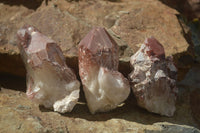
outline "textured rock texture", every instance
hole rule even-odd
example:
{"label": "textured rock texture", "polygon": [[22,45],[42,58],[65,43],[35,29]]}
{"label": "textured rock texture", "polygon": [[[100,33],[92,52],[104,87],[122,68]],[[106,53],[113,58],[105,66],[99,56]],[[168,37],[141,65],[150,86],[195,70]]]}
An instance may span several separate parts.
{"label": "textured rock texture", "polygon": [[79,90],[80,84],[75,75],[70,68],[66,65],[64,57],[61,50],[57,44],[52,40],[45,36],[41,33],[35,28],[31,26],[25,26],[20,29],[17,33],[19,44],[18,44],[20,51],[22,57],[27,71],[27,91],[26,93],[29,98],[48,108],[52,108],[53,106],[54,111],[61,112],[61,113],[70,112],[76,104],[78,100],[79,96]]}
{"label": "textured rock texture", "polygon": [[[172,55],[184,52],[188,51],[187,50],[189,45],[188,44],[184,37],[180,34],[182,30],[182,28],[176,15],[175,14],[179,13],[175,10],[170,9],[165,5],[164,5],[157,1],[151,2],[153,1],[148,1],[145,5],[142,1],[138,2],[134,2],[135,7],[126,14],[121,15],[119,19],[117,20],[115,24],[111,29],[124,40],[130,45],[132,49],[136,52],[140,46],[136,48],[137,44],[140,44],[145,40],[145,38],[149,36],[153,36],[158,39],[163,46],[166,51],[166,56]],[[166,31],[171,31],[169,32],[164,32]],[[170,38],[172,39],[167,39]]]}
{"label": "textured rock texture", "polygon": [[198,123],[200,126],[200,108],[199,104],[200,100],[200,77],[199,79],[200,75],[200,66],[199,64],[195,66],[194,66],[189,70],[184,79],[180,83],[179,81],[179,86],[181,86],[180,93],[181,91],[181,99],[185,98],[184,92],[185,93],[186,93],[190,94],[189,99],[190,104],[192,112],[191,112],[194,117],[194,118]]}
{"label": "textured rock texture", "polygon": [[190,96],[190,102],[193,115],[196,120],[199,124],[200,126],[200,108],[199,104],[200,100],[200,89],[199,88],[194,90],[193,90]]}
{"label": "textured rock texture", "polygon": [[61,115],[55,112],[51,112],[42,108],[38,108],[37,104],[32,102],[26,98],[25,92],[15,91],[10,89],[6,89],[2,88],[0,92],[0,118],[1,122],[0,127],[0,132],[5,133],[10,133],[14,132],[18,133],[27,132],[27,131],[37,133],[48,133],[63,132],[70,133],[81,132],[79,133],[92,132],[97,133],[102,132],[106,132],[110,133],[114,132],[147,133],[200,133],[200,131],[196,128],[197,126],[191,116],[191,112],[189,111],[185,102],[181,102],[178,106],[178,111],[173,118],[163,117],[148,113],[143,111],[134,104],[133,105],[133,101],[129,102],[127,101],[125,105],[119,110],[114,110],[110,112],[92,115],[88,112],[86,104],[78,104],[70,114]]}
{"label": "textured rock texture", "polygon": [[92,115],[96,112],[105,112],[114,109],[128,97],[130,92],[130,88],[128,80],[120,73],[118,71],[118,47],[117,43],[116,43],[105,29],[100,27],[97,27],[90,31],[80,43],[79,46],[79,72],[83,86],[84,91],[88,106]]}
{"label": "textured rock texture", "polygon": [[160,0],[165,3],[171,7],[175,8],[176,9],[182,13],[183,15],[189,19],[191,19],[200,18],[200,1],[198,0],[173,0],[175,1],[167,0]]}
{"label": "textured rock texture", "polygon": [[139,106],[140,106],[147,109],[148,111],[156,113],[167,116],[173,116],[173,115],[175,111],[175,105],[176,97],[178,89],[176,87],[176,77],[177,72],[176,68],[173,63],[173,60],[169,58],[165,59],[165,54],[163,46],[155,39],[155,38],[151,37],[145,40],[144,44],[142,44],[140,49],[132,56],[130,61],[133,68],[134,69],[130,75],[129,74],[132,84],[132,88],[137,100]]}
{"label": "textured rock texture", "polygon": [[[64,54],[70,67],[75,66],[75,70],[78,74],[78,69],[77,58],[78,54],[77,46],[80,41],[89,31],[94,26],[103,26],[109,29],[108,30],[120,46],[119,51],[120,60],[119,65],[119,70],[127,71],[125,74],[129,73],[129,69],[124,69],[124,66],[128,67],[130,56],[139,49],[141,43],[145,38],[147,36],[151,35],[156,37],[163,45],[166,51],[166,55],[175,55],[178,59],[184,54],[188,55],[188,49],[190,45],[187,42],[182,33],[187,33],[180,24],[176,16],[179,13],[175,10],[170,8],[157,0],[145,0],[141,1],[135,0],[128,0],[117,2],[106,1],[102,0],[90,1],[77,1],[69,2],[65,0],[53,0],[46,3],[44,2],[34,10],[23,5],[23,3],[13,4],[9,4],[0,3],[0,35],[0,63],[5,65],[0,65],[0,71],[23,76],[25,75],[25,70],[19,56],[19,52],[17,49],[15,35],[18,29],[25,24],[29,24],[35,26],[43,33],[57,42]],[[7,61],[3,62],[6,57]],[[180,65],[182,68],[184,65]],[[19,71],[15,71],[16,68]],[[164,32],[169,31],[171,32]]]}

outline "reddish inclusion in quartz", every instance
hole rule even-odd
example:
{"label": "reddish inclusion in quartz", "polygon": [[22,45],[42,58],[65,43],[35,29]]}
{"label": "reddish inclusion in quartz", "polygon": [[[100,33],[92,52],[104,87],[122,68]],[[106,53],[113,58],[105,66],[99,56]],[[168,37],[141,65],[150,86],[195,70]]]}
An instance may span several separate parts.
{"label": "reddish inclusion in quartz", "polygon": [[149,37],[151,38],[147,38],[146,42],[145,40],[145,45],[149,47],[148,48],[151,50],[147,51],[148,56],[154,56],[161,59],[164,59],[165,57],[164,47],[160,44],[161,43],[157,41],[154,37]]}
{"label": "reddish inclusion in quartz", "polygon": [[[79,46],[80,50],[83,50],[81,51],[85,51],[86,55],[80,55],[81,56],[92,56],[86,58],[90,58],[90,60],[87,65],[89,65],[91,63],[94,63],[112,70],[117,70],[118,68],[118,48],[116,43],[104,28],[98,27],[93,29],[92,29],[80,43]],[[79,54],[81,53],[82,54],[82,52],[80,51]]]}
{"label": "reddish inclusion in quartz", "polygon": [[34,101],[40,104],[45,106],[47,108],[52,108],[56,111],[61,113],[70,112],[73,108],[77,102],[79,97],[79,90],[80,84],[72,70],[65,64],[65,59],[61,50],[59,46],[52,40],[41,33],[36,28],[32,26],[26,25],[20,29],[17,33],[18,39],[19,41],[18,46],[27,71],[27,96]]}
{"label": "reddish inclusion in quartz", "polygon": [[177,70],[173,63],[173,61],[170,57],[166,58],[165,59],[165,54],[163,46],[154,38],[152,36],[151,38],[147,38],[144,43],[141,47],[131,58],[131,63],[133,68],[134,68],[130,75],[129,74],[132,83],[132,87],[133,91],[138,103],[138,105],[142,107],[147,109],[148,111],[156,113],[167,116],[173,116],[174,113],[176,109],[175,105],[176,97],[178,90],[176,86],[176,76]]}
{"label": "reddish inclusion in quartz", "polygon": [[79,43],[79,72],[83,86],[83,88],[89,109],[92,114],[99,112],[105,112],[113,109],[117,107],[117,105],[124,101],[128,96],[130,92],[130,88],[128,80],[124,78],[122,74],[118,72],[118,46],[116,42],[112,38],[104,28],[98,27],[90,31],[83,40]]}
{"label": "reddish inclusion in quartz", "polygon": [[113,42],[116,46],[117,45],[116,43],[110,36],[104,28],[98,27],[99,28],[95,28],[90,32],[88,33],[84,39],[80,42],[79,46],[82,47],[89,49],[92,53],[96,53],[97,51],[105,49],[109,49],[113,47]]}

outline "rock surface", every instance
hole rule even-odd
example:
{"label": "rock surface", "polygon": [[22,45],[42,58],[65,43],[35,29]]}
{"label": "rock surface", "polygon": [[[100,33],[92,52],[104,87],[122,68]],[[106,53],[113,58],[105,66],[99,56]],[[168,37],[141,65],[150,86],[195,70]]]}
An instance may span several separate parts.
{"label": "rock surface", "polygon": [[199,88],[194,90],[193,90],[190,96],[190,101],[192,112],[194,117],[197,121],[199,124],[200,126],[200,108],[199,104],[200,100],[200,89]]}
{"label": "rock surface", "polygon": [[[159,41],[163,46],[165,50],[166,56],[173,55],[184,52],[186,52],[189,46],[187,42],[183,36],[181,34],[182,29],[177,18],[175,14],[179,13],[175,10],[169,8],[165,5],[157,1],[149,1],[144,4],[143,1],[134,1],[134,8],[131,10],[126,14],[121,15],[119,19],[117,20],[115,24],[111,29],[131,46],[135,53],[136,52],[140,46],[137,46],[137,44],[141,44],[145,38],[149,36],[153,36],[159,40]],[[168,32],[165,31],[170,31]],[[167,38],[172,38],[170,39]]]}
{"label": "rock surface", "polygon": [[176,9],[181,12],[184,16],[191,20],[191,19],[200,18],[200,1],[198,0],[173,0],[175,1],[167,0],[160,0],[162,1],[171,7],[175,8]]}
{"label": "rock surface", "polygon": [[190,104],[192,112],[192,114],[194,118],[198,123],[200,126],[200,109],[199,105],[200,101],[200,77],[199,79],[200,75],[200,66],[199,64],[197,65],[192,67],[188,72],[185,77],[182,81],[178,83],[180,87],[181,98],[180,99],[186,98],[185,97],[184,92],[190,94],[189,99]]}
{"label": "rock surface", "polygon": [[[114,37],[120,46],[120,60],[119,68],[121,72],[126,70],[125,75],[131,71],[123,68],[128,66],[129,59],[132,54],[138,50],[145,37],[151,35],[156,37],[163,45],[166,50],[166,55],[180,55],[183,53],[188,53],[188,49],[189,45],[184,37],[182,28],[176,16],[178,12],[161,3],[160,1],[154,0],[146,0],[142,1],[132,0],[128,0],[117,2],[113,2],[101,0],[95,1],[88,1],[68,2],[64,0],[52,0],[47,3],[43,2],[36,10],[30,9],[25,6],[20,6],[20,0],[18,5],[12,5],[0,3],[1,8],[0,23],[1,27],[0,32],[0,54],[0,63],[5,65],[0,65],[0,71],[23,76],[25,75],[25,70],[22,63],[19,58],[19,52],[16,46],[16,39],[15,35],[18,29],[26,23],[35,26],[43,33],[57,42],[61,48],[69,62],[69,66],[76,66],[75,70],[78,74],[77,56],[78,56],[77,46],[80,41],[93,26],[103,26],[107,27]],[[7,62],[3,62],[6,57]],[[15,71],[16,69],[20,71]]]}
{"label": "rock surface", "polygon": [[47,37],[41,33],[35,28],[32,26],[25,26],[17,32],[18,39],[19,41],[18,46],[27,71],[27,91],[26,93],[29,98],[38,103],[45,106],[47,108],[52,108],[53,106],[54,111],[61,112],[59,113],[71,112],[73,108],[76,104],[78,100],[79,96],[79,92],[80,84],[75,75],[70,68],[66,65],[64,57],[61,50],[57,44],[52,40]]}
{"label": "rock surface", "polygon": [[132,56],[130,62],[133,68],[133,70],[129,76],[130,76],[133,91],[136,97],[139,106],[140,106],[148,110],[148,111],[156,113],[167,116],[173,116],[174,113],[176,108],[175,109],[175,104],[177,92],[178,90],[176,86],[176,78],[177,70],[173,63],[173,60],[169,58],[165,58],[165,54],[163,46],[155,39],[155,38],[151,37],[145,40],[144,44],[142,44],[140,49]]}
{"label": "rock surface", "polygon": [[[162,117],[157,115],[147,113],[139,108],[129,99],[132,102],[126,102],[125,106],[119,110],[115,110],[111,112],[92,115],[88,112],[86,104],[78,104],[70,114],[61,115],[57,113],[46,110],[42,108],[38,108],[38,104],[34,103],[27,99],[25,94],[26,93],[3,88],[0,92],[0,132],[4,132],[11,133],[13,132],[20,133],[27,131],[37,133],[45,132],[43,133],[67,132],[71,133],[78,132],[82,133],[89,132],[119,132],[152,133],[198,133],[200,132],[197,128],[191,127],[192,126],[198,127],[197,126],[191,116],[191,114],[188,110],[186,103],[182,102],[178,104],[178,108],[177,112],[173,118]],[[189,124],[190,126],[185,126]]]}
{"label": "rock surface", "polygon": [[99,112],[105,112],[114,109],[128,97],[130,92],[130,88],[128,80],[120,73],[118,71],[118,47],[117,43],[116,43],[105,29],[100,27],[96,27],[87,34],[79,44],[79,72],[83,86],[83,88],[89,109],[92,114]]}

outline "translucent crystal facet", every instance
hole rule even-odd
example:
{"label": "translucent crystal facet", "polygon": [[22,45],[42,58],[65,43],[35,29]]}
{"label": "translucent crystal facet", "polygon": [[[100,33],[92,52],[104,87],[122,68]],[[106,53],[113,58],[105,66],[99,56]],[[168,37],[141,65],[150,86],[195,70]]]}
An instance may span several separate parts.
{"label": "translucent crystal facet", "polygon": [[66,65],[64,57],[61,50],[57,44],[52,40],[47,37],[41,33],[35,28],[31,26],[25,26],[19,30],[17,34],[19,42],[18,45],[23,60],[26,68],[27,74],[27,91],[26,93],[29,98],[38,103],[45,106],[47,108],[52,108],[56,111],[61,113],[70,112],[76,104],[78,100],[79,96],[79,90],[80,84],[75,75],[70,68]]}
{"label": "translucent crystal facet", "polygon": [[120,73],[118,71],[118,46],[116,43],[104,28],[95,28],[90,31],[80,43],[79,46],[79,72],[82,82],[85,95],[90,112],[94,114],[96,112],[103,112],[111,110],[117,107],[117,105],[123,102],[128,96],[130,92],[130,88],[128,80]]}

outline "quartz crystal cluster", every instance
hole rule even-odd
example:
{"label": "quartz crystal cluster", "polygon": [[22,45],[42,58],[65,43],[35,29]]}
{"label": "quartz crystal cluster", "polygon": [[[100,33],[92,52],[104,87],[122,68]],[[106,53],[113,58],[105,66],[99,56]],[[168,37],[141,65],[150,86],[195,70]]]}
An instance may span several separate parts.
{"label": "quartz crystal cluster", "polygon": [[35,28],[31,26],[25,26],[19,30],[17,34],[19,42],[18,46],[27,71],[27,91],[26,93],[29,98],[38,103],[45,106],[47,108],[52,108],[56,111],[61,113],[70,112],[76,104],[78,100],[79,96],[80,84],[75,75],[70,68],[66,65],[64,57],[61,50],[57,44],[52,40],[45,36],[41,33]]}
{"label": "quartz crystal cluster", "polygon": [[[72,70],[65,64],[65,59],[59,46],[52,40],[45,36],[32,26],[25,26],[19,30],[17,34],[19,42],[18,41],[18,46],[27,71],[27,96],[34,101],[48,108],[52,108],[56,111],[61,113],[70,112],[78,101],[80,88],[80,84]],[[114,109],[128,97],[130,92],[130,87],[129,82],[118,70],[119,57],[118,56],[118,46],[114,40],[104,28],[96,27],[88,33],[79,45],[79,72],[83,87],[84,92],[89,110],[93,114],[97,112],[105,112]],[[178,90],[176,86],[177,70],[173,63],[172,57],[165,57],[164,47],[154,38],[150,37],[145,40],[144,44],[142,44],[140,49],[132,56],[130,60],[133,70],[129,75],[130,80],[133,91],[138,103],[138,105],[152,112],[167,116],[173,116],[176,108],[175,107],[176,95]]]}
{"label": "quartz crystal cluster", "polygon": [[147,109],[148,111],[156,113],[167,116],[173,116],[174,113],[176,108],[175,109],[175,104],[177,91],[176,84],[177,70],[173,63],[172,58],[172,57],[165,58],[165,54],[163,46],[155,39],[155,38],[151,37],[145,40],[144,44],[142,44],[140,49],[132,56],[130,62],[134,69],[130,75],[129,75],[131,82],[133,91],[138,103],[138,105],[142,107]]}
{"label": "quartz crystal cluster", "polygon": [[103,112],[111,110],[117,107],[121,103],[126,100],[130,92],[130,86],[128,81],[122,74],[118,72],[118,46],[116,43],[104,28],[99,28],[97,27],[90,31],[80,43],[79,46],[79,72],[82,82],[85,95],[90,112],[93,114],[96,112]]}

